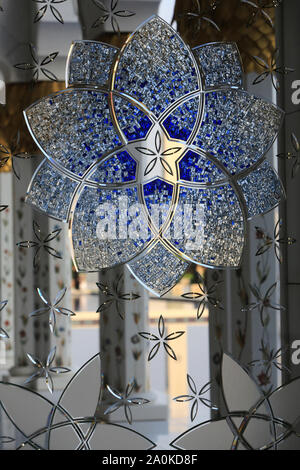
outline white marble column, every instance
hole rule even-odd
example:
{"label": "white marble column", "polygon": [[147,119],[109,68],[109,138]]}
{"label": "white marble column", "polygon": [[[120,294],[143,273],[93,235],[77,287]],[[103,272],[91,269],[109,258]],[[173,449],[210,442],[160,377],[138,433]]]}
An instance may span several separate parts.
{"label": "white marble column", "polygon": [[[139,407],[135,407],[133,411],[135,421],[157,420],[162,421],[167,419],[167,402],[163,396],[158,394],[152,389],[148,376],[149,370],[147,360],[147,351],[144,342],[138,333],[142,331],[149,331],[148,318],[148,308],[149,294],[133,276],[124,265],[110,270],[102,271],[99,276],[100,288],[100,304],[102,312],[100,314],[100,337],[102,373],[104,374],[104,385],[109,385],[120,392],[124,392],[128,383],[134,380],[135,386],[132,396],[144,397],[150,400],[149,404]],[[111,421],[124,421],[124,415],[123,410],[119,410],[105,417]],[[111,401],[115,401],[109,394],[105,393],[105,400],[99,412],[101,416]],[[114,300],[110,303],[111,296],[106,294],[113,294]],[[122,300],[122,298],[131,299],[133,300]]]}
{"label": "white marble column", "polygon": [[[279,271],[280,267],[275,255],[273,246],[264,254],[260,256],[255,256],[262,241],[256,239],[256,226],[260,227],[272,237],[274,232],[275,225],[278,219],[278,209],[274,209],[267,214],[255,217],[247,222],[247,242],[240,270],[208,271],[208,278],[210,283],[216,282],[216,275],[221,283],[218,288],[219,295],[225,310],[220,310],[211,306],[209,307],[211,378],[219,381],[220,363],[222,351],[230,354],[245,366],[254,360],[262,360],[262,343],[271,350],[275,351],[281,347],[280,334],[280,312],[272,309],[265,309],[264,316],[268,315],[269,319],[266,325],[262,326],[258,308],[251,311],[242,311],[246,305],[257,302],[249,286],[259,285],[263,294],[277,281],[278,285],[275,293],[272,297],[272,304],[280,304],[280,280]],[[264,98],[270,102],[276,103],[276,97],[270,81],[264,81],[259,85],[253,85],[253,81],[256,75],[252,73],[246,76],[246,88],[248,92]],[[263,381],[268,379],[264,375],[264,368],[251,370],[254,377],[263,390],[270,386],[277,387],[281,382],[281,375],[275,368],[269,378],[269,382],[264,388]],[[211,399],[214,403],[218,403],[219,413],[223,411],[220,391],[214,386]],[[275,169],[277,168],[277,148],[275,143],[268,153],[268,159]],[[266,280],[262,282],[262,275],[266,275]]]}
{"label": "white marble column", "polygon": [[14,256],[15,251],[13,233],[13,200],[12,173],[1,173],[0,174],[0,204],[9,206],[6,210],[0,213],[0,277],[1,281],[0,286],[0,301],[8,301],[7,307],[1,311],[2,326],[9,335],[9,339],[1,341],[1,359],[0,370],[6,370],[14,364],[15,325],[14,324],[14,308],[15,284],[14,279],[15,275]]}
{"label": "white marble column", "polygon": [[13,197],[11,204],[11,210],[13,214],[13,224],[11,234],[13,245],[14,283],[14,296],[12,308],[13,309],[15,334],[14,337],[14,366],[11,370],[12,375],[25,375],[30,374],[32,368],[28,364],[26,353],[35,352],[35,347],[34,330],[32,322],[29,318],[29,314],[34,310],[35,285],[34,281],[33,258],[33,249],[18,248],[16,243],[26,240],[34,240],[33,231],[32,227],[34,214],[30,206],[25,203],[25,197],[28,183],[31,177],[32,169],[32,165],[30,160],[21,160],[18,163],[18,170],[20,173],[20,180],[17,179],[15,175],[11,173],[11,181]]}
{"label": "white marble column", "polygon": [[278,67],[290,67],[294,69],[294,73],[283,74],[278,77],[280,81],[279,105],[286,113],[283,127],[279,140],[279,152],[285,155],[292,154],[295,158],[284,158],[279,160],[279,173],[286,190],[286,199],[282,201],[280,208],[280,216],[283,221],[282,236],[295,238],[297,242],[290,246],[283,246],[283,261],[280,268],[281,286],[280,294],[286,309],[281,319],[282,342],[291,348],[290,355],[286,355],[284,365],[290,369],[291,373],[285,371],[283,375],[285,381],[299,376],[299,365],[292,362],[292,355],[294,351],[293,342],[300,340],[300,319],[299,315],[300,293],[300,273],[299,266],[300,244],[299,201],[300,196],[299,171],[292,175],[292,170],[299,165],[299,151],[295,151],[291,138],[292,133],[300,140],[300,109],[298,99],[297,84],[300,77],[300,65],[299,50],[300,46],[299,25],[300,5],[298,0],[292,0],[283,3],[276,9],[276,39],[279,52]]}
{"label": "white marble column", "polygon": [[[102,357],[102,368],[107,383],[123,392],[128,382],[134,378],[136,383],[136,391],[146,391],[146,362],[142,339],[138,335],[138,331],[147,331],[148,317],[148,294],[133,277],[126,268],[122,266],[100,273],[100,303],[102,311],[100,314],[100,342]],[[107,288],[108,293],[114,296],[113,301],[109,303],[111,296],[103,294]],[[122,300],[122,297],[131,298],[135,300]]]}
{"label": "white marble column", "polygon": [[[50,245],[63,253],[63,260],[54,259],[45,252],[41,252],[40,266],[36,273],[33,269],[33,261],[34,249],[17,248],[16,243],[26,240],[35,240],[32,225],[34,219],[40,226],[43,233],[50,233],[58,223],[34,210],[24,202],[27,188],[35,167],[35,161],[18,161],[21,178],[19,182],[12,173],[0,173],[0,203],[9,205],[8,209],[0,214],[1,228],[1,256],[0,260],[1,282],[1,300],[9,300],[8,306],[2,313],[3,322],[11,321],[8,327],[10,338],[6,343],[7,355],[6,368],[12,367],[11,372],[14,381],[20,382],[31,373],[32,369],[26,357],[27,352],[36,355],[44,360],[52,346],[57,345],[56,364],[71,367],[70,348],[70,318],[58,318],[57,330],[53,337],[50,333],[47,316],[29,319],[29,315],[34,309],[44,306],[36,291],[37,287],[42,289],[52,300],[64,286],[68,287],[68,291],[63,301],[63,306],[71,310],[71,264],[69,252],[66,248],[68,244],[67,228],[66,224],[58,224],[62,229],[61,237]],[[22,62],[28,53],[26,47],[29,42],[34,44],[40,61],[54,51],[58,51],[59,55],[51,65],[51,70],[59,80],[64,80],[66,59],[72,40],[81,38],[81,29],[76,11],[77,3],[71,0],[57,6],[64,19],[64,24],[59,24],[48,9],[47,14],[37,23],[33,23],[34,15],[41,5],[30,0],[17,0],[13,2],[4,0],[3,6],[4,11],[0,18],[2,35],[6,31],[11,41],[1,41],[0,52],[4,59],[0,67],[1,77],[7,82],[22,82],[29,77],[21,70],[14,69],[13,64]],[[47,79],[41,75],[39,79]]]}

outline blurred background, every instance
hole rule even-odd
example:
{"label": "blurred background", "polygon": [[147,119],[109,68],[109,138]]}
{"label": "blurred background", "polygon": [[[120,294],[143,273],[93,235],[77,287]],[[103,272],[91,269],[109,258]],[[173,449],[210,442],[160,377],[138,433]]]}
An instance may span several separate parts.
{"label": "blurred background", "polygon": [[[55,365],[68,367],[74,372],[101,350],[104,379],[121,392],[134,377],[136,394],[150,398],[151,404],[136,410],[133,427],[166,448],[171,439],[191,426],[222,414],[223,405],[219,387],[221,355],[225,350],[245,366],[257,361],[249,370],[258,387],[265,392],[300,374],[290,361],[292,341],[300,337],[300,323],[297,315],[300,277],[298,266],[298,192],[296,164],[299,154],[296,140],[290,137],[299,135],[298,108],[290,98],[300,65],[296,54],[299,39],[294,18],[299,18],[299,1],[271,2],[232,0],[173,0],[103,1],[103,6],[109,14],[105,20],[105,10],[91,0],[69,0],[53,3],[54,11],[33,0],[2,0],[0,16],[0,141],[1,145],[0,186],[0,204],[7,206],[0,212],[1,269],[0,300],[9,302],[1,312],[1,325],[10,338],[1,342],[0,377],[22,385],[33,369],[26,354],[30,353],[44,360],[51,349],[56,346]],[[50,219],[25,204],[25,196],[30,179],[42,158],[26,128],[22,112],[37,99],[64,88],[65,64],[72,41],[82,39],[97,40],[121,47],[130,33],[152,14],[157,14],[174,26],[191,47],[213,41],[234,41],[238,45],[244,65],[246,89],[285,109],[287,116],[279,140],[268,153],[268,159],[277,170],[286,188],[287,198],[279,208],[264,216],[249,222],[249,236],[243,264],[238,271],[207,270],[193,264],[177,285],[161,299],[145,291],[125,268],[100,273],[78,274],[72,265],[67,225]],[[177,361],[160,351],[152,361],[148,360],[149,344],[137,334],[141,331],[157,334],[159,318],[162,314],[167,332],[186,331],[174,344]],[[69,318],[58,318],[54,336],[50,335],[47,316],[29,318],[29,314],[43,305],[36,288],[42,289],[53,300],[63,287],[67,289],[61,305],[77,314]],[[202,404],[191,424],[191,403],[174,401],[175,396],[190,394],[187,375],[191,376],[199,389],[211,381],[211,389],[204,395],[210,402],[209,407]],[[32,222],[37,224],[45,235],[61,230],[51,243],[57,255],[41,249],[39,260],[35,259],[34,245],[16,246],[21,242],[36,240]],[[54,379],[55,400],[72,374]],[[42,394],[49,394],[44,381],[40,379],[31,385]],[[270,366],[266,360],[277,350],[279,367]],[[128,293],[138,294],[138,300],[126,301],[123,296]],[[125,423],[121,412],[110,416],[112,420]],[[265,300],[264,311],[248,307]],[[112,19],[111,13],[117,11],[126,12]],[[275,244],[280,247],[280,255],[276,257]],[[280,227],[280,234],[274,233],[275,226]],[[255,296],[255,285],[262,297]],[[268,241],[268,250],[261,249]],[[270,298],[265,297],[272,286]],[[283,306],[274,310],[271,305]]]}

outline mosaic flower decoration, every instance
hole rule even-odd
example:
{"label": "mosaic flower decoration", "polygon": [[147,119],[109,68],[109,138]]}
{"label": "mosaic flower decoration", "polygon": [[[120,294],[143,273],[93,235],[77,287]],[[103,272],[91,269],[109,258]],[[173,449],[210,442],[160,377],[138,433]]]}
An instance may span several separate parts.
{"label": "mosaic flower decoration", "polygon": [[151,291],[162,296],[180,279],[191,262],[214,268],[239,268],[246,237],[246,219],[270,210],[277,205],[282,195],[281,183],[265,156],[275,140],[284,114],[275,106],[246,92],[243,88],[242,67],[238,50],[234,43],[216,43],[203,45],[191,50],[167,23],[155,16],[151,18],[129,37],[122,49],[99,42],[79,41],[72,44],[67,64],[67,89],[42,99],[25,110],[26,122],[33,137],[46,157],[35,173],[27,193],[27,202],[56,219],[69,223],[73,244],[73,258],[77,271],[92,272],[126,263],[133,275]]}

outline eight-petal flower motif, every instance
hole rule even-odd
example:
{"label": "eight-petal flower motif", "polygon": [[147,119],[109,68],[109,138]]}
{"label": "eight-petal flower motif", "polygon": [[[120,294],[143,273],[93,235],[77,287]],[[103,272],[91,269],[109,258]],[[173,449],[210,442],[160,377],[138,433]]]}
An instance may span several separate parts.
{"label": "eight-petal flower motif", "polygon": [[28,353],[27,352],[27,356],[30,361],[37,369],[37,371],[27,379],[26,378],[25,384],[28,384],[38,379],[38,378],[45,377],[45,382],[50,393],[53,393],[53,382],[51,374],[60,374],[70,372],[70,369],[65,367],[52,367],[52,364],[55,359],[56,353],[56,347],[54,347],[49,353],[47,357],[45,364],[39,359]]}
{"label": "eight-petal flower motif", "polygon": [[[278,204],[283,193],[281,183],[265,156],[277,135],[283,116],[282,111],[264,100],[251,95],[242,89],[243,77],[239,51],[234,43],[207,44],[191,50],[171,27],[158,17],[152,17],[131,35],[121,50],[107,44],[90,41],[77,41],[72,45],[67,65],[67,89],[40,100],[25,111],[26,121],[31,134],[46,157],[37,170],[28,189],[27,202],[59,220],[69,222],[73,243],[73,259],[77,270],[83,272],[96,271],[126,263],[132,274],[151,291],[162,296],[181,278],[191,262],[215,268],[239,268],[245,242],[245,225],[247,219],[270,210]],[[159,215],[154,218],[153,207]]]}
{"label": "eight-petal flower motif", "polygon": [[126,419],[129,424],[132,424],[132,416],[131,407],[134,405],[142,405],[150,403],[148,399],[140,397],[130,397],[131,393],[132,393],[135,386],[135,380],[133,379],[127,386],[124,394],[121,393],[108,385],[106,387],[111,396],[115,398],[117,401],[111,405],[105,410],[104,415],[110,414],[118,410],[119,408],[124,407],[124,411]]}
{"label": "eight-petal flower motif", "polygon": [[42,292],[40,288],[37,289],[39,296],[46,306],[38,309],[30,313],[29,317],[35,317],[43,315],[49,313],[49,326],[52,333],[55,331],[56,321],[56,314],[60,314],[64,315],[68,317],[75,316],[74,312],[68,309],[63,307],[59,307],[59,303],[61,302],[65,295],[67,289],[66,287],[59,291],[53,302],[51,302],[46,295]]}
{"label": "eight-petal flower motif", "polygon": [[158,322],[158,332],[159,336],[151,333],[143,332],[139,332],[139,335],[148,341],[152,341],[156,343],[151,349],[148,356],[148,361],[151,361],[157,354],[160,348],[162,344],[165,350],[165,351],[172,359],[177,360],[177,357],[172,347],[170,346],[169,341],[177,339],[182,336],[186,332],[182,331],[172,332],[172,333],[165,335],[166,331],[165,326],[165,322],[163,316],[161,315]]}

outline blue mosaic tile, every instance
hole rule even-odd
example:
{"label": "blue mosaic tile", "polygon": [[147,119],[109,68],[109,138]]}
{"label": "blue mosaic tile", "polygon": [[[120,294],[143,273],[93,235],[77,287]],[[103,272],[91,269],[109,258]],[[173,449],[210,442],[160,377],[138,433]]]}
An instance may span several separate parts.
{"label": "blue mosaic tile", "polygon": [[197,121],[198,112],[200,104],[199,103],[199,97],[197,97],[185,102],[179,106],[163,121],[163,125],[171,139],[177,139],[186,142],[191,135]]}
{"label": "blue mosaic tile", "polygon": [[145,138],[149,131],[152,126],[152,122],[146,114],[138,108],[125,99],[119,96],[114,96],[114,104],[116,116],[120,128],[128,141],[132,141],[141,139]]}
{"label": "blue mosaic tile", "polygon": [[95,170],[89,178],[89,180],[94,182],[111,184],[114,183],[124,183],[134,181],[136,177],[136,163],[134,159],[125,151],[116,154],[97,166]]}
{"label": "blue mosaic tile", "polygon": [[151,217],[151,220],[156,229],[161,228],[165,222],[170,210],[170,206],[172,202],[173,190],[173,185],[170,184],[160,179],[155,179],[155,180],[143,185],[144,196],[145,202],[148,210]]}
{"label": "blue mosaic tile", "polygon": [[121,145],[121,142],[117,134],[111,119],[108,103],[107,94],[99,91],[91,91],[78,89],[63,91],[42,99],[27,109],[26,114],[31,131],[44,152],[71,172],[81,177],[104,153]]}
{"label": "blue mosaic tile", "polygon": [[215,87],[227,85],[241,87],[243,82],[243,71],[239,51],[235,43],[217,42],[218,43],[205,44],[193,49],[194,54],[198,59],[204,75],[206,87]]}
{"label": "blue mosaic tile", "polygon": [[134,276],[141,282],[154,292],[157,295],[161,296],[170,290],[170,288],[178,282],[189,266],[189,263],[176,256],[166,249],[161,243],[157,243],[151,250],[151,251],[139,259],[129,263],[129,267]]}
{"label": "blue mosaic tile", "polygon": [[180,179],[193,182],[204,183],[213,183],[221,180],[225,178],[225,176],[221,170],[209,159],[195,152],[196,151],[189,150],[179,162],[180,175]]}
{"label": "blue mosaic tile", "polygon": [[75,41],[72,48],[67,71],[68,85],[81,85],[79,84],[102,86],[107,86],[110,78],[111,67],[119,50],[113,46],[94,41]]}
{"label": "blue mosaic tile", "polygon": [[238,180],[238,182],[243,192],[248,210],[248,217],[251,217],[265,213],[277,206],[284,194],[281,183],[277,175],[268,161],[264,161],[260,166],[245,177]]}
{"label": "blue mosaic tile", "polygon": [[45,159],[39,167],[30,185],[25,201],[51,217],[67,222],[69,217],[70,206],[75,192],[79,184],[64,176]]}
{"label": "blue mosaic tile", "polygon": [[138,220],[137,216],[141,212],[136,187],[120,189],[102,189],[84,187],[77,202],[74,214],[72,229],[74,256],[78,269],[85,271],[98,271],[103,268],[107,268],[117,264],[126,262],[141,251],[145,245],[151,238],[151,233],[146,218],[142,215]]}
{"label": "blue mosaic tile", "polygon": [[133,35],[123,51],[116,73],[115,89],[128,94],[146,105],[148,109],[158,116],[171,104],[179,98],[199,88],[197,74],[192,55],[177,33],[166,23],[159,18],[152,18]]}
{"label": "blue mosaic tile", "polygon": [[178,205],[177,205],[170,229],[170,236],[172,244],[180,251],[188,256],[194,262],[213,267],[219,267],[226,266],[237,267],[240,263],[244,242],[244,237],[243,216],[239,201],[234,191],[230,185],[223,185],[215,188],[193,188],[181,187],[180,189]]}
{"label": "blue mosaic tile", "polygon": [[250,95],[246,92],[239,90],[223,90],[225,91],[207,92],[205,100],[205,113],[203,122],[196,138],[194,144],[209,153],[215,156],[231,174],[235,174],[245,170],[255,163],[265,154],[272,144],[278,132],[282,120],[283,114],[279,109],[263,100]]}

